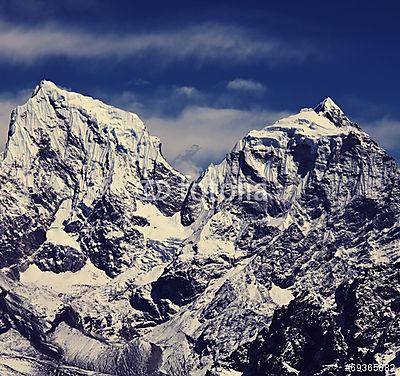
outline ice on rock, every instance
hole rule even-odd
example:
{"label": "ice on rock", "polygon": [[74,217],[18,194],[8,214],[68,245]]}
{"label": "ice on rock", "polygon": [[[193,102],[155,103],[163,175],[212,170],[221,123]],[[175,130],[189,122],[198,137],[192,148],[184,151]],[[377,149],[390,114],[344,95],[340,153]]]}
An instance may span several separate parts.
{"label": "ice on rock", "polygon": [[[162,156],[159,139],[150,135],[138,116],[61,88],[48,81],[42,81],[26,104],[13,111],[7,148],[0,166],[0,268],[0,344],[19,343],[19,350],[1,349],[0,373],[9,368],[23,372],[45,374],[55,370],[75,376],[85,374],[117,374],[123,376],[196,375],[227,375],[338,374],[347,363],[393,362],[398,351],[397,318],[400,205],[399,171],[395,161],[355,124],[351,122],[331,98],[244,136],[220,164],[210,166],[185,190],[173,189],[188,182],[184,176],[172,168]],[[171,190],[169,197],[155,196],[152,186],[157,181]]]}
{"label": "ice on rock", "polygon": [[51,224],[49,229],[46,234],[47,242],[62,245],[69,246],[78,250],[80,250],[80,246],[76,239],[75,239],[69,234],[64,230],[64,221],[68,219],[68,218],[71,213],[72,203],[72,199],[68,199],[63,201],[60,206],[55,215],[54,222]]}
{"label": "ice on rock", "polygon": [[145,204],[138,202],[135,214],[148,219],[149,221],[149,225],[144,227],[138,226],[137,227],[146,238],[160,241],[164,241],[170,239],[186,239],[191,235],[191,231],[190,227],[185,227],[181,224],[180,213],[176,213],[171,217],[165,217],[153,204]]}
{"label": "ice on rock", "polygon": [[269,292],[272,299],[277,305],[282,306],[288,305],[290,302],[294,297],[292,293],[289,289],[283,289],[273,284]]}
{"label": "ice on rock", "polygon": [[315,112],[319,113],[320,112],[326,112],[334,110],[335,111],[339,111],[343,113],[343,112],[338,105],[334,102],[332,98],[328,97],[321,101],[315,108]]}
{"label": "ice on rock", "polygon": [[[167,164],[160,151],[160,142],[158,138],[150,135],[142,122],[136,114],[117,109],[98,100],[65,90],[48,81],[42,81],[26,104],[16,108],[12,118],[10,135],[5,151],[3,163],[12,167],[11,171],[16,174],[29,186],[35,186],[38,178],[34,174],[43,175],[43,171],[38,168],[36,161],[51,163],[52,169],[59,165],[64,165],[66,170],[61,179],[65,186],[59,186],[50,180],[55,178],[48,173],[42,179],[48,178],[53,187],[68,193],[70,185],[75,184],[80,188],[78,194],[81,201],[88,206],[109,187],[117,194],[124,190],[126,183],[139,193],[143,190],[139,180],[150,178],[155,162],[184,182],[184,177]],[[59,182],[60,177],[57,171],[53,171]],[[142,175],[138,177],[138,168]]]}
{"label": "ice on rock", "polygon": [[78,291],[83,287],[90,286],[103,286],[111,280],[104,272],[94,267],[90,261],[87,261],[84,267],[77,272],[66,272],[61,274],[57,274],[50,271],[42,271],[35,265],[30,265],[27,270],[21,273],[20,280],[24,285],[34,285],[44,287],[54,292],[68,294],[73,294]]}

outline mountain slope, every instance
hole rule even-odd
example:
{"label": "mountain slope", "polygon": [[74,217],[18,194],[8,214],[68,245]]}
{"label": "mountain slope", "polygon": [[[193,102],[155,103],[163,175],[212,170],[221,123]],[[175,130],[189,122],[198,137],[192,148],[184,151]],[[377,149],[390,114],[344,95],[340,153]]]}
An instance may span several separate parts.
{"label": "mountain slope", "polygon": [[[156,191],[168,187],[178,187],[186,183],[186,178],[170,166],[161,155],[159,138],[151,136],[139,118],[134,114],[120,110],[88,97],[66,91],[47,81],[42,81],[26,104],[17,108],[12,115],[8,140],[2,163],[2,177],[15,192],[11,195],[1,195],[12,202],[11,210],[15,212],[11,218],[17,225],[12,234],[3,233],[2,246],[3,255],[11,252],[23,261],[35,252],[40,252],[35,263],[43,270],[52,270],[56,272],[76,271],[82,268],[88,257],[93,264],[113,277],[132,266],[140,256],[146,240],[139,228],[149,225],[147,219],[135,214],[138,205],[153,206],[164,216],[171,216],[179,211],[183,199],[184,191],[177,189],[167,189],[171,196],[166,198]],[[5,202],[2,221],[7,222],[10,211],[9,202]],[[15,257],[5,257],[2,267],[16,262]],[[129,246],[123,242],[126,236],[131,238]],[[122,230],[124,237],[118,236]],[[27,212],[21,216],[21,210]]]}
{"label": "mountain slope", "polygon": [[[195,227],[194,233],[177,257],[150,288],[150,294],[163,312],[162,298],[182,307],[180,312],[148,336],[151,340],[161,344],[185,343],[188,359],[198,357],[198,363],[231,368],[252,374],[279,375],[289,373],[290,368],[301,374],[344,374],[344,363],[369,363],[386,356],[394,357],[399,345],[399,333],[386,340],[387,331],[398,326],[398,312],[399,216],[399,173],[395,161],[355,124],[351,123],[331,99],[327,99],[314,109],[306,109],[259,131],[253,131],[241,140],[221,164],[209,167],[190,188],[182,208],[182,221]],[[268,330],[279,313],[285,317],[273,331],[282,331],[282,348],[274,349],[267,339],[279,335]],[[331,344],[312,344],[315,329],[324,334],[327,324],[331,329]],[[303,315],[319,318],[304,329],[301,324]],[[350,319],[341,322],[349,303],[354,307]],[[308,359],[323,353],[326,359]],[[385,316],[383,329],[377,329]],[[286,332],[293,326],[292,335]]]}
{"label": "mountain slope", "polygon": [[136,375],[346,375],[346,363],[397,364],[400,340],[399,327],[399,255],[400,227],[399,170],[394,160],[382,149],[329,98],[317,105],[245,136],[218,166],[212,165],[189,187],[184,176],[170,167],[161,154],[159,140],[151,136],[137,116],[44,82],[37,87],[31,99],[13,113],[6,151],[0,169],[1,272],[0,287],[0,345],[4,359],[0,366],[16,375],[29,365],[31,375],[42,375],[56,370],[73,375],[89,374]]}

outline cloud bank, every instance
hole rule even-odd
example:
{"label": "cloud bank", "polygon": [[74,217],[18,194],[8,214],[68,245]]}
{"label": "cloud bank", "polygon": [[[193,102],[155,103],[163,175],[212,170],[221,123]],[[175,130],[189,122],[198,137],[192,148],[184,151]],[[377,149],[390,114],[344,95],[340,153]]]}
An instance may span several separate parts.
{"label": "cloud bank", "polygon": [[167,159],[179,169],[193,178],[211,163],[219,163],[224,157],[247,132],[254,129],[260,129],[268,124],[272,124],[276,120],[289,114],[281,112],[257,109],[243,110],[228,108],[218,108],[195,106],[188,105],[175,117],[151,117],[145,118],[146,125],[151,133],[160,137],[163,143],[163,151]]}
{"label": "cloud bank", "polygon": [[389,151],[398,158],[400,155],[398,150],[398,146],[400,143],[400,120],[385,117],[369,123],[360,123],[361,127],[366,131],[378,142],[380,146]]}
{"label": "cloud bank", "polygon": [[311,53],[308,49],[288,45],[278,41],[255,35],[247,29],[235,26],[215,23],[209,23],[186,27],[178,30],[166,30],[154,32],[120,33],[94,33],[86,30],[73,28],[52,24],[37,26],[15,25],[0,20],[0,59],[20,63],[30,63],[42,58],[58,56],[64,56],[70,58],[139,58],[159,56],[163,58],[156,63],[163,64],[170,62],[191,59],[198,62],[220,61],[221,60],[239,63],[264,60],[277,61],[284,59],[295,60],[302,60]]}

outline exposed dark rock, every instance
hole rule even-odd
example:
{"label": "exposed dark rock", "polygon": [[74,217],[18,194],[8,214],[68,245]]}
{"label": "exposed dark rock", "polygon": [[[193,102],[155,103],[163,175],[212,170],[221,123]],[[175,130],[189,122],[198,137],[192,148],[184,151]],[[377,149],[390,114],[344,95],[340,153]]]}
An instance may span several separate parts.
{"label": "exposed dark rock", "polygon": [[49,243],[45,243],[41,248],[36,254],[34,260],[36,265],[43,271],[51,271],[56,273],[60,273],[64,272],[69,271],[75,272],[79,270],[86,264],[87,256],[82,253],[74,248],[68,246],[60,245]]}

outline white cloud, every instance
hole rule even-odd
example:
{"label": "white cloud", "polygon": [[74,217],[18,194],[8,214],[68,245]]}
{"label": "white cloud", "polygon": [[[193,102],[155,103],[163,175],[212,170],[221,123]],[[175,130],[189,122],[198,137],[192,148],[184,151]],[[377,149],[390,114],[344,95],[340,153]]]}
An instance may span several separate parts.
{"label": "white cloud", "polygon": [[176,92],[179,94],[183,94],[186,96],[190,97],[194,96],[199,95],[199,93],[197,89],[193,87],[189,86],[183,86],[181,87],[176,87]]}
{"label": "white cloud", "polygon": [[145,122],[151,134],[159,136],[163,144],[163,152],[167,159],[171,163],[179,170],[193,177],[197,175],[210,163],[219,163],[224,157],[247,132],[254,129],[259,129],[283,117],[287,116],[289,112],[258,108],[244,109],[234,108],[235,98],[230,94],[210,92],[204,92],[188,86],[179,87],[173,86],[169,87],[163,87],[149,96],[141,96],[140,93],[126,92],[116,96],[100,95],[116,106],[137,113]]}
{"label": "white cloud", "polygon": [[301,60],[310,54],[310,50],[287,45],[275,40],[254,36],[249,30],[238,27],[213,23],[182,28],[178,30],[168,30],[157,32],[126,34],[102,34],[94,33],[80,29],[73,29],[58,25],[51,24],[39,26],[19,26],[2,21],[0,25],[0,59],[17,62],[29,63],[41,58],[56,56],[63,56],[71,58],[97,58],[106,57],[121,58],[128,57],[137,59],[156,55],[163,58],[155,61],[160,65],[176,60],[193,59],[198,62],[225,60],[244,63],[255,60],[268,59],[272,61],[287,59]]}
{"label": "white cloud", "polygon": [[243,79],[237,78],[227,83],[227,88],[230,89],[235,90],[250,91],[248,92],[262,93],[266,91],[266,87],[261,83],[259,82],[247,79]]}
{"label": "white cloud", "polygon": [[146,80],[139,77],[139,78],[128,80],[128,82],[126,82],[130,85],[137,86],[147,86],[151,84],[150,82]]}
{"label": "white cloud", "polygon": [[175,168],[179,171],[184,172],[190,179],[195,180],[201,173],[202,169],[196,162],[196,155],[201,149],[199,145],[195,144],[189,148],[182,153],[178,155],[171,161]]}
{"label": "white cloud", "polygon": [[[242,110],[226,108],[217,108],[194,106],[188,106],[176,117],[171,118],[163,117],[151,117],[145,118],[146,124],[151,133],[159,136],[163,143],[163,151],[167,159],[181,168],[184,173],[193,175],[194,171],[199,172],[210,163],[219,163],[223,158],[246,133],[253,129],[260,129],[266,125],[272,123],[276,120],[287,115],[287,113],[256,109],[250,110]],[[191,155],[186,166],[181,162],[188,151],[193,151],[193,145],[197,145],[196,152]]]}
{"label": "white cloud", "polygon": [[400,143],[400,121],[384,117],[384,118],[376,120],[370,123],[361,124],[362,128],[366,131],[378,142],[380,146],[389,151],[397,151],[399,147]]}
{"label": "white cloud", "polygon": [[0,151],[3,151],[7,141],[7,137],[10,120],[11,113],[13,109],[20,105],[24,103],[30,95],[33,90],[22,90],[15,93],[0,93]]}

